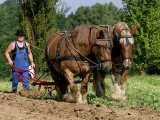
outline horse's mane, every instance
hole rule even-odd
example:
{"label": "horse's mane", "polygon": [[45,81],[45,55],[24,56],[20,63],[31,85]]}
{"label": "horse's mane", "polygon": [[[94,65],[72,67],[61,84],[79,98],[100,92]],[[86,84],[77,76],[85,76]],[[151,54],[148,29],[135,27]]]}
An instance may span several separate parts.
{"label": "horse's mane", "polygon": [[114,26],[116,26],[121,30],[125,28],[127,28],[129,31],[130,29],[127,24],[128,23],[123,22],[119,22]]}
{"label": "horse's mane", "polygon": [[[128,29],[126,30],[130,31],[130,29],[126,23],[124,22],[120,22],[116,24],[115,27],[119,27],[118,28],[120,31],[124,29]],[[127,42],[125,38],[121,38],[120,41],[122,43],[127,44]],[[129,40],[130,44],[134,44],[134,39],[132,38],[127,39]],[[128,34],[126,35],[130,35],[132,34]]]}

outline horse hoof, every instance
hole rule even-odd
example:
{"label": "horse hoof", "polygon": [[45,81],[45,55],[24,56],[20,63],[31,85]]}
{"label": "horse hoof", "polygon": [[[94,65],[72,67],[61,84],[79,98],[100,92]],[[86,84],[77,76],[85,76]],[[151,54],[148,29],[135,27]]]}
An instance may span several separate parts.
{"label": "horse hoof", "polygon": [[82,104],[83,103],[82,96],[80,93],[77,93],[76,99],[76,103],[78,103]]}
{"label": "horse hoof", "polygon": [[65,102],[74,103],[76,102],[71,94],[67,93],[69,94],[65,94],[63,97],[63,99]]}
{"label": "horse hoof", "polygon": [[83,100],[83,104],[88,104],[87,100]]}
{"label": "horse hoof", "polygon": [[125,100],[126,98],[127,97],[116,96],[114,95],[110,98],[112,98],[112,100],[120,102]]}
{"label": "horse hoof", "polygon": [[128,98],[125,96],[121,99],[124,99],[121,101],[124,101]]}

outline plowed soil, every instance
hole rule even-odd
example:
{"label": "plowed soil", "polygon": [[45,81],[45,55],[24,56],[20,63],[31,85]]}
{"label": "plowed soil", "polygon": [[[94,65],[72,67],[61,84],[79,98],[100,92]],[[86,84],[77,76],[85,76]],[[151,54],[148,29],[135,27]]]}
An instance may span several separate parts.
{"label": "plowed soil", "polygon": [[47,99],[49,100],[41,100],[28,98],[19,96],[18,94],[10,93],[4,93],[0,92],[0,120],[160,120],[160,111],[146,108],[132,108],[124,107],[120,108],[116,107],[110,107],[103,105],[91,105],[77,104],[73,103],[57,102],[58,101]]}

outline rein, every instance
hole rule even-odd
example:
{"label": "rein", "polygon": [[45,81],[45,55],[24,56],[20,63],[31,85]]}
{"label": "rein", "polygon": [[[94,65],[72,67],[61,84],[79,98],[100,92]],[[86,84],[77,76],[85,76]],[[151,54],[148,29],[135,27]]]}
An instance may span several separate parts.
{"label": "rein", "polygon": [[32,47],[44,52],[45,52],[45,50],[41,48],[35,46],[31,44],[29,45],[32,46]]}

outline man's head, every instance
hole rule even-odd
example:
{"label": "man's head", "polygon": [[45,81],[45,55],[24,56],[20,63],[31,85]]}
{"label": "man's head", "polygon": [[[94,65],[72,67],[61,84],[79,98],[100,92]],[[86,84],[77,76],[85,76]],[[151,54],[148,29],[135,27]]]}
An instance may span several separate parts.
{"label": "man's head", "polygon": [[17,30],[17,31],[15,35],[17,36],[17,40],[21,42],[24,40],[24,31],[22,30]]}

